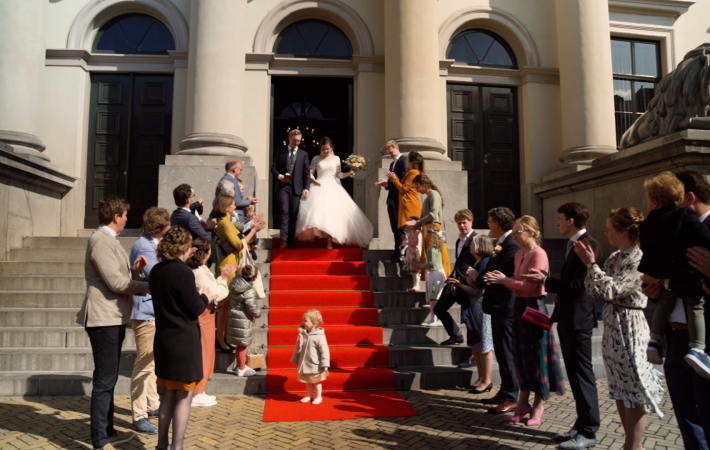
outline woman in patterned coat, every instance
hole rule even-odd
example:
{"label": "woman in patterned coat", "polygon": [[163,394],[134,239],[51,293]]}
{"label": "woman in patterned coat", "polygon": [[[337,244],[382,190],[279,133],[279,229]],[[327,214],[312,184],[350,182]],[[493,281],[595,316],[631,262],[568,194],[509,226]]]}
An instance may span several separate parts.
{"label": "woman in patterned coat", "polygon": [[611,245],[619,249],[605,261],[603,271],[596,263],[594,253],[589,242],[576,242],[574,250],[589,269],[584,283],[588,293],[605,301],[603,312],[603,359],[608,378],[609,397],[615,401],[625,432],[625,449],[633,450],[642,449],[643,432],[646,426],[646,412],[654,412],[660,417],[664,417],[659,407],[663,395],[662,376],[647,360],[646,350],[650,335],[648,323],[643,311],[648,300],[641,292],[642,274],[637,270],[642,254],[638,245],[639,239],[638,227],[643,220],[643,215],[633,207],[626,207],[610,212],[606,223],[605,232]]}

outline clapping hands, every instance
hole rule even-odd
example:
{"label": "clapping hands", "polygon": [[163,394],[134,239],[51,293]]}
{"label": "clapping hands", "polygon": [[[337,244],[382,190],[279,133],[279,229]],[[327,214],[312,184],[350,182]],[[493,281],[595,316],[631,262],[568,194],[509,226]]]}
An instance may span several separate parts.
{"label": "clapping hands", "polygon": [[507,277],[501,272],[496,270],[485,273],[483,280],[490,285],[502,284],[503,280]]}
{"label": "clapping hands", "polygon": [[531,268],[528,274],[522,274],[521,277],[524,281],[530,282],[536,284],[544,284],[545,278],[549,277],[549,272],[539,269],[535,268]]}
{"label": "clapping hands", "polygon": [[138,258],[137,258],[135,262],[134,261],[133,270],[136,272],[142,272],[144,269],[148,264],[149,263],[146,257],[142,256]]}

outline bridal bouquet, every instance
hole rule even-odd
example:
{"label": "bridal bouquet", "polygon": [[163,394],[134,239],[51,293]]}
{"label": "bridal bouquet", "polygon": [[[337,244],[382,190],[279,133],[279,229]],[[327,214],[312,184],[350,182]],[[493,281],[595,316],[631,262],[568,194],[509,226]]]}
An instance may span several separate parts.
{"label": "bridal bouquet", "polygon": [[352,154],[345,159],[344,162],[352,173],[351,173],[350,177],[354,177],[357,172],[362,169],[366,167],[367,163],[366,159],[364,157],[354,154]]}

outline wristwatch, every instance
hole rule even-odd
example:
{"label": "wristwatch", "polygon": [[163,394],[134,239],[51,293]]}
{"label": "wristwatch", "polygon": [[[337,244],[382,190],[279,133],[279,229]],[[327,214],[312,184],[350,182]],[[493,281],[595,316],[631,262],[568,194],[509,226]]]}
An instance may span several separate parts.
{"label": "wristwatch", "polygon": [[591,269],[594,265],[598,265],[597,264],[596,262],[591,262],[591,263],[586,265],[587,269]]}

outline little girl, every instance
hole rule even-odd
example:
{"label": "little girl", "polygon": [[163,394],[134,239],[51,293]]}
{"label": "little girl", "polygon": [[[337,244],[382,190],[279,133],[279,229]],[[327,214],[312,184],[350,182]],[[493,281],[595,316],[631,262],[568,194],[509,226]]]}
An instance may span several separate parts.
{"label": "little girl", "polygon": [[[419,283],[421,278],[421,274],[419,266],[421,257],[422,241],[422,237],[420,231],[414,227],[405,227],[405,237],[402,244],[403,264],[402,268],[403,272],[410,273],[413,279],[413,287],[407,290],[410,292],[419,292]],[[411,217],[407,220],[417,220],[419,217]]]}
{"label": "little girl", "polygon": [[446,281],[446,276],[442,262],[442,249],[444,245],[443,239],[436,228],[429,225],[425,225],[422,230],[427,243],[426,262],[420,265],[420,270],[426,270],[425,276],[426,284],[426,292],[430,307],[430,314],[428,319],[420,325],[427,326],[442,326],[441,321],[434,315],[434,308],[440,296]]}
{"label": "little girl", "polygon": [[[329,349],[324,331],[320,326],[323,322],[321,314],[318,310],[313,309],[304,313],[303,322],[299,328],[299,334],[295,350],[290,362],[298,365],[298,380],[306,384],[308,396],[301,399],[302,403],[312,402],[315,406],[322,403],[322,382],[327,378],[330,361]],[[313,397],[314,385],[316,398]]]}

